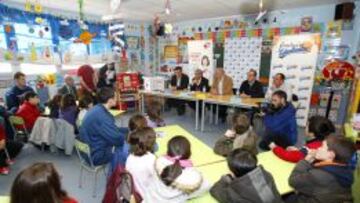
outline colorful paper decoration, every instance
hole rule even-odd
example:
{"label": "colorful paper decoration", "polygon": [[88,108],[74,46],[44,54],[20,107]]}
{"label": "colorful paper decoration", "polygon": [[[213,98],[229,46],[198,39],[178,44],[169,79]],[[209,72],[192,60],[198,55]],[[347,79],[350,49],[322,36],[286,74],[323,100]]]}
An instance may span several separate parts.
{"label": "colorful paper decoration", "polygon": [[33,61],[37,61],[37,54],[36,50],[35,45],[34,43],[31,43],[30,48],[30,61],[35,62]]}
{"label": "colorful paper decoration", "polygon": [[30,1],[28,0],[27,0],[25,4],[25,11],[30,12],[32,11],[32,5]]}
{"label": "colorful paper decoration", "polygon": [[6,33],[10,33],[12,31],[12,27],[10,25],[6,25],[5,27],[5,31]]}
{"label": "colorful paper decoration", "polygon": [[42,4],[41,6],[40,2],[36,2],[36,4],[34,4],[34,12],[39,14],[42,13],[43,9]]}
{"label": "colorful paper decoration", "polygon": [[35,31],[36,30],[32,27],[29,28],[29,33],[33,34]]}
{"label": "colorful paper decoration", "polygon": [[42,24],[44,21],[44,19],[40,17],[36,17],[35,20],[36,23],[38,24]]}
{"label": "colorful paper decoration", "polygon": [[39,30],[39,34],[38,32],[40,38],[43,38],[44,36],[44,32],[41,30]]}
{"label": "colorful paper decoration", "polygon": [[88,31],[83,31],[85,32],[82,32],[77,40],[74,41],[77,43],[82,43],[86,45],[90,44],[92,42],[92,38],[97,35],[95,34],[93,34]]}
{"label": "colorful paper decoration", "polygon": [[325,80],[351,80],[354,78],[355,74],[355,69],[353,65],[345,61],[335,60],[334,61],[329,63],[323,68],[322,73]]}

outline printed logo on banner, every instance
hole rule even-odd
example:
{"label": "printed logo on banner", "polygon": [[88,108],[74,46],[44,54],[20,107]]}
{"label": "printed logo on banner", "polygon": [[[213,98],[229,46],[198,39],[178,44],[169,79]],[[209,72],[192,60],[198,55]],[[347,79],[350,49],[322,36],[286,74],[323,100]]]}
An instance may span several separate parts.
{"label": "printed logo on banner", "polygon": [[285,43],[285,42],[280,44],[279,53],[279,58],[284,58],[288,56],[289,55],[297,53],[306,53],[304,54],[311,52],[311,47],[312,49],[313,43],[310,41],[306,41],[304,42],[299,44],[293,43]]}

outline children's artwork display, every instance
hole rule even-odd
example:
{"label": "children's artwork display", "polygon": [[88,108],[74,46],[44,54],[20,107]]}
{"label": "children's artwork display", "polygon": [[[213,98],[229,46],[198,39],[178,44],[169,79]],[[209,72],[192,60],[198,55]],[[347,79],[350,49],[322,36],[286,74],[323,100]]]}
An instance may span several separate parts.
{"label": "children's artwork display", "polygon": [[231,39],[226,37],[225,44],[225,55],[224,66],[225,72],[233,78],[234,88],[239,88],[242,82],[247,79],[247,73],[251,68],[259,72],[260,65],[261,53],[262,38],[254,37],[252,38],[235,38]]}
{"label": "children's artwork display", "polygon": [[189,41],[188,43],[189,61],[189,65],[186,70],[184,70],[188,75],[190,79],[190,80],[194,77],[194,73],[196,69],[201,69],[203,72],[203,76],[208,79],[209,79],[210,83],[212,82],[214,71],[213,49],[213,42],[210,40],[197,40],[193,41]]}
{"label": "children's artwork display", "polygon": [[308,118],[312,90],[314,83],[314,78],[319,50],[320,50],[321,40],[320,34],[304,34],[302,35],[298,35],[278,36],[274,38],[273,45],[270,79],[270,85],[272,85],[272,77],[278,73],[283,73],[286,77],[286,82],[293,87],[293,94],[298,96],[300,105],[297,111],[297,123],[301,126],[305,126]]}

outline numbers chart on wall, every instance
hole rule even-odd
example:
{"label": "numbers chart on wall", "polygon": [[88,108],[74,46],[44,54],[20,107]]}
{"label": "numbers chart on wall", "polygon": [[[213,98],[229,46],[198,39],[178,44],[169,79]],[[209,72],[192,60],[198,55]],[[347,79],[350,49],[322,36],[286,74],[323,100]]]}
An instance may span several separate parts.
{"label": "numbers chart on wall", "polygon": [[225,53],[224,66],[225,72],[233,78],[234,88],[239,88],[242,82],[247,79],[247,73],[251,68],[259,72],[261,53],[262,38],[258,38],[252,37],[254,38],[247,38],[225,39]]}

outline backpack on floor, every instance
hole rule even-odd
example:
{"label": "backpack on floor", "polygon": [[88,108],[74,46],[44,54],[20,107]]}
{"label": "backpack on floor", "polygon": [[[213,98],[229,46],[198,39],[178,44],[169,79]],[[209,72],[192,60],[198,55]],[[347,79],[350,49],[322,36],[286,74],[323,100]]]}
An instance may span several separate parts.
{"label": "backpack on floor", "polygon": [[106,191],[102,202],[105,203],[141,203],[142,199],[142,198],[139,193],[135,190],[133,179],[130,173],[125,170],[122,166],[118,166],[114,171],[108,180],[106,188]]}

